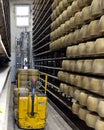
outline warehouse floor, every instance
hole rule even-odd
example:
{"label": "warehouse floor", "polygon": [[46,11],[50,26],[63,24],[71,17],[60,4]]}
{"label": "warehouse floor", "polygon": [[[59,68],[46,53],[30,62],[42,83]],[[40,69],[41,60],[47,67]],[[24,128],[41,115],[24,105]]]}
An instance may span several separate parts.
{"label": "warehouse floor", "polygon": [[[72,129],[63,119],[55,110],[48,102],[47,109],[48,113],[46,126],[45,130],[56,130],[54,129],[59,130],[72,130]],[[11,91],[11,96],[9,110],[9,117],[8,126],[8,130],[20,130],[14,122],[14,121],[13,118],[14,120],[13,113],[13,102],[12,101],[13,97],[12,92],[14,91]]]}

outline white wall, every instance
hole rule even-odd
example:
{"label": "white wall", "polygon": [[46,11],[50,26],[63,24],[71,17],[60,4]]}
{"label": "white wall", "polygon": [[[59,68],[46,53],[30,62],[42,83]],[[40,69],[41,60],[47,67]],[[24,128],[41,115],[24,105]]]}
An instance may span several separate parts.
{"label": "white wall", "polygon": [[[15,59],[16,61],[15,56],[15,48],[16,40],[15,42],[16,37],[20,35],[20,33],[25,31],[25,29],[23,28],[17,27],[16,24],[15,10],[15,6],[18,5],[25,4],[26,5],[30,5],[30,22],[29,20],[30,25],[31,26],[27,27],[27,31],[30,32],[31,32],[31,37],[32,35],[32,12],[33,4],[33,0],[10,0],[10,12],[11,26],[11,63],[10,64],[12,68],[11,69],[11,78],[12,82],[15,81],[15,74],[16,70],[15,67]],[[32,44],[32,39],[31,41],[31,46]],[[31,51],[32,53],[32,50]]]}

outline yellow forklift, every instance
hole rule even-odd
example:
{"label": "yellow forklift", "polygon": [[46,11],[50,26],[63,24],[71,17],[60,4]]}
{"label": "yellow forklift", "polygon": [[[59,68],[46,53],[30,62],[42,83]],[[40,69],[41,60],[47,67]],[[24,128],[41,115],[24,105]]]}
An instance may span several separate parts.
{"label": "yellow forklift", "polygon": [[[29,91],[23,92],[21,87],[19,85],[18,88],[18,98],[17,115],[16,120],[19,127],[20,128],[29,130],[27,129],[44,129],[46,124],[46,117],[47,101],[46,91],[47,85],[47,80],[48,76],[46,74],[45,77],[44,87],[42,85],[41,83],[34,78],[30,81],[27,82],[26,87],[27,88],[23,88]],[[18,82],[20,82],[20,74],[18,74]],[[42,88],[42,90],[39,88],[43,87],[44,88],[44,90]]]}

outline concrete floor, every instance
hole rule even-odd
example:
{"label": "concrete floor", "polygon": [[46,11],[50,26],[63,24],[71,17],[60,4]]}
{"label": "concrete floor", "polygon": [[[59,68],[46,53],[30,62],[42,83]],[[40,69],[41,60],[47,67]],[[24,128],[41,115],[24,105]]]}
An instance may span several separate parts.
{"label": "concrete floor", "polygon": [[[48,102],[47,109],[48,113],[46,126],[45,130],[72,130],[72,129],[63,119],[55,110]],[[13,118],[14,120],[13,113],[13,104],[12,99],[13,97],[11,93],[11,97],[9,111],[9,117],[8,130],[22,130],[18,128],[16,124],[15,125]]]}

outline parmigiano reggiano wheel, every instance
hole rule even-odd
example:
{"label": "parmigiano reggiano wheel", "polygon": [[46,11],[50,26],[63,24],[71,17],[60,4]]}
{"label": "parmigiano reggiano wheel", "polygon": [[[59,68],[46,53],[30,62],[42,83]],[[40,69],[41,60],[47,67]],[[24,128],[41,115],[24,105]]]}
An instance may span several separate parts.
{"label": "parmigiano reggiano wheel", "polygon": [[91,73],[92,72],[92,68],[93,60],[85,60],[83,64],[83,72],[87,73]]}
{"label": "parmigiano reggiano wheel", "polygon": [[88,97],[89,95],[88,94],[84,92],[80,92],[79,99],[79,103],[84,106],[86,106]]}
{"label": "parmigiano reggiano wheel", "polygon": [[70,27],[71,29],[75,29],[75,17],[71,17],[70,20]]}
{"label": "parmigiano reggiano wheel", "polygon": [[68,60],[63,60],[62,63],[62,68],[66,70],[70,70],[71,68],[71,62]]}
{"label": "parmigiano reggiano wheel", "polygon": [[89,111],[88,110],[84,108],[80,108],[78,114],[79,118],[84,121],[85,121],[87,113],[89,113]]}
{"label": "parmigiano reggiano wheel", "polygon": [[66,75],[63,75],[64,79],[63,81],[67,83],[69,83],[70,78],[68,73],[63,73]]}
{"label": "parmigiano reggiano wheel", "polygon": [[67,84],[63,84],[63,91],[67,96],[69,92],[69,86]]}
{"label": "parmigiano reggiano wheel", "polygon": [[73,96],[75,100],[79,101],[80,92],[82,92],[78,89],[77,88],[74,92],[74,95]]}
{"label": "parmigiano reggiano wheel", "polygon": [[82,43],[78,45],[78,52],[79,56],[87,55],[86,54],[86,43]]}
{"label": "parmigiano reggiano wheel", "polygon": [[59,24],[60,26],[63,22],[62,18],[63,19],[62,14],[61,13],[59,17],[58,16],[59,22]]}
{"label": "parmigiano reggiano wheel", "polygon": [[69,67],[70,71],[75,71],[76,69],[76,60],[72,60],[70,63],[70,69]]}
{"label": "parmigiano reggiano wheel", "polygon": [[104,96],[104,80],[102,80],[104,79],[100,80],[100,84],[101,88],[100,94]]}
{"label": "parmigiano reggiano wheel", "polygon": [[99,20],[95,20],[91,22],[88,27],[88,31],[91,38],[94,36],[98,36],[100,34],[99,31]]}
{"label": "parmigiano reggiano wheel", "polygon": [[71,74],[70,75],[69,79],[70,77],[69,82],[69,83],[73,85],[75,81],[75,75]]}
{"label": "parmigiano reggiano wheel", "polygon": [[98,118],[99,118],[97,114],[89,113],[87,113],[86,117],[85,121],[86,119],[86,123],[89,127],[94,128],[95,128],[95,125]]}
{"label": "parmigiano reggiano wheel", "polygon": [[65,28],[65,33],[70,32],[70,20],[69,20],[65,22],[65,27],[64,30]]}
{"label": "parmigiano reggiano wheel", "polygon": [[64,8],[65,7],[66,8],[69,4],[68,0],[62,0]]}
{"label": "parmigiano reggiano wheel", "polygon": [[99,102],[98,109],[98,114],[101,116],[99,117],[104,117],[104,100],[102,100]]}
{"label": "parmigiano reggiano wheel", "polygon": [[68,6],[67,11],[67,17],[69,18],[73,16],[72,6]]}
{"label": "parmigiano reggiano wheel", "polygon": [[63,20],[62,18],[63,22],[63,23],[68,20],[67,14],[67,10],[64,10],[62,14]]}
{"label": "parmigiano reggiano wheel", "polygon": [[82,84],[82,88],[86,89],[87,90],[91,89],[90,88],[90,78],[88,77],[83,77]]}
{"label": "parmigiano reggiano wheel", "polygon": [[79,1],[73,1],[72,4],[72,10],[74,14],[79,11],[78,2]]}
{"label": "parmigiano reggiano wheel", "polygon": [[60,85],[60,91],[63,92],[64,90],[64,86],[62,82]]}
{"label": "parmigiano reggiano wheel", "polygon": [[85,5],[84,1],[82,0],[78,0],[78,5],[81,10]]}
{"label": "parmigiano reggiano wheel", "polygon": [[104,15],[100,18],[99,25],[99,29],[100,33],[104,33]]}
{"label": "parmigiano reggiano wheel", "polygon": [[71,49],[71,55],[69,56],[74,57],[78,56],[78,46],[76,45],[74,46],[72,46]]}
{"label": "parmigiano reggiano wheel", "polygon": [[100,80],[95,78],[91,78],[90,86],[90,90],[93,92],[100,93],[101,89],[101,85]]}
{"label": "parmigiano reggiano wheel", "polygon": [[72,44],[73,43],[75,39],[74,38],[74,33],[69,33],[66,38],[65,40],[65,44],[68,46]]}
{"label": "parmigiano reggiano wheel", "polygon": [[59,79],[63,81],[63,77],[64,73],[63,71],[59,71],[58,74],[57,74]]}
{"label": "parmigiano reggiano wheel", "polygon": [[71,97],[75,96],[74,95],[75,88],[71,86],[69,86],[69,90],[68,95]]}
{"label": "parmigiano reggiano wheel", "polygon": [[102,119],[97,119],[95,127],[95,130],[104,130],[104,120]]}
{"label": "parmigiano reggiano wheel", "polygon": [[86,45],[86,55],[90,55],[95,54],[95,42],[91,41],[92,42],[87,42]]}
{"label": "parmigiano reggiano wheel", "polygon": [[69,46],[68,48],[67,46],[66,55],[68,58],[72,56],[72,52],[70,51],[72,51],[72,47]]}
{"label": "parmigiano reggiano wheel", "polygon": [[104,38],[100,38],[96,40],[95,45],[95,50],[96,54],[104,54]]}
{"label": "parmigiano reggiano wheel", "polygon": [[82,84],[83,76],[76,75],[75,80],[75,86],[80,87],[82,87]]}
{"label": "parmigiano reggiano wheel", "polygon": [[82,26],[82,28],[80,30],[80,32],[81,40],[85,40],[88,39],[89,35],[88,30],[88,25],[86,25]]}
{"label": "parmigiano reggiano wheel", "polygon": [[87,106],[88,110],[92,111],[97,112],[97,108],[99,103],[99,98],[95,97],[91,95],[90,97],[89,95],[87,102]]}
{"label": "parmigiano reggiano wheel", "polygon": [[82,25],[82,12],[77,12],[75,15],[75,26],[79,26]]}
{"label": "parmigiano reggiano wheel", "polygon": [[102,14],[102,9],[100,5],[100,1],[98,0],[93,0],[91,6],[91,13],[93,17],[97,16]]}
{"label": "parmigiano reggiano wheel", "polygon": [[94,59],[93,66],[93,73],[98,74],[104,74],[104,59],[96,59],[95,61]]}
{"label": "parmigiano reggiano wheel", "polygon": [[87,22],[87,21],[91,20],[91,11],[90,6],[88,6],[82,9],[82,18],[83,22]]}
{"label": "parmigiano reggiano wheel", "polygon": [[56,12],[57,18],[61,13],[58,5],[55,10],[56,10]]}
{"label": "parmigiano reggiano wheel", "polygon": [[75,43],[76,41],[77,43],[81,40],[80,37],[80,29],[76,30],[74,32]]}
{"label": "parmigiano reggiano wheel", "polygon": [[73,103],[72,108],[72,112],[77,115],[78,115],[79,110],[80,106],[78,103]]}
{"label": "parmigiano reggiano wheel", "polygon": [[28,73],[29,72],[25,69],[18,69],[18,73],[21,75],[27,75]]}
{"label": "parmigiano reggiano wheel", "polygon": [[63,12],[65,8],[62,1],[59,3],[59,8],[61,12]]}
{"label": "parmigiano reggiano wheel", "polygon": [[84,60],[78,60],[76,63],[76,71],[78,72],[82,72],[83,64]]}

